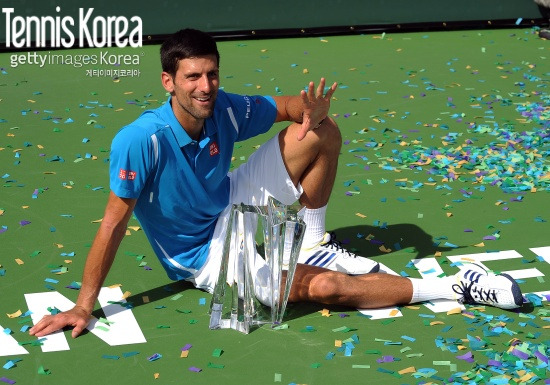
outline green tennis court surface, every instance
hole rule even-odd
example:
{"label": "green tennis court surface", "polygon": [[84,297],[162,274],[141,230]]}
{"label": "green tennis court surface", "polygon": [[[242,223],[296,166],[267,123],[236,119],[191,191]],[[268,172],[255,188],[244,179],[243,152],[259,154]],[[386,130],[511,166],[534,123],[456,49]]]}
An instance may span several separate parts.
{"label": "green tennis court surface", "polygon": [[[326,224],[350,249],[379,261],[394,273],[416,277],[456,273],[461,259],[482,261],[489,269],[511,272],[530,301],[520,311],[510,312],[488,307],[468,307],[457,311],[458,304],[425,304],[365,313],[351,308],[306,304],[290,304],[284,326],[275,331],[265,326],[245,336],[232,330],[208,330],[210,295],[183,283],[168,281],[136,220],[132,219],[94,314],[99,319],[94,330],[72,341],[69,331],[41,341],[26,334],[34,315],[58,311],[76,300],[85,258],[101,219],[108,192],[108,164],[110,141],[119,128],[137,117],[144,109],[157,107],[167,98],[160,84],[158,46],[130,49],[46,51],[23,53],[26,63],[13,67],[11,53],[0,54],[0,331],[0,383],[33,384],[72,384],[83,381],[93,384],[299,384],[542,383],[549,383],[550,311],[546,295],[550,294],[549,121],[550,42],[539,39],[533,29],[419,33],[221,42],[221,83],[226,91],[253,94],[296,94],[306,84],[323,76],[340,84],[330,109],[345,138]],[[267,136],[240,143],[235,150],[234,167],[242,163]],[[113,65],[111,55],[128,55],[126,64]],[[98,56],[98,63],[83,63],[83,55]],[[32,64],[41,55],[44,64]]]}

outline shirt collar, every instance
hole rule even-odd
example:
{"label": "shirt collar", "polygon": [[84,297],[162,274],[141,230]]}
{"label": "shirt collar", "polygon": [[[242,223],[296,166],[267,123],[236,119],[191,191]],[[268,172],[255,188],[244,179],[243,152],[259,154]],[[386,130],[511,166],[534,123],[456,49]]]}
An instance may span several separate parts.
{"label": "shirt collar", "polygon": [[[164,120],[170,127],[173,133],[180,148],[187,145],[193,141],[181,125],[175,116],[171,106],[171,95],[164,105],[160,109],[160,115]],[[213,134],[217,132],[217,125],[214,123],[212,118],[207,118],[205,122],[204,136],[209,137],[213,135]],[[204,139],[201,134],[199,141]]]}

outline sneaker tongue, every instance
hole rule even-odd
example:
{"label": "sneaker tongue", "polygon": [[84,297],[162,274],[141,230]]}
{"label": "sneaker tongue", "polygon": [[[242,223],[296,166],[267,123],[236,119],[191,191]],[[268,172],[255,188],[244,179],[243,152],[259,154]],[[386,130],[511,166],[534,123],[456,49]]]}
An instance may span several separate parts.
{"label": "sneaker tongue", "polygon": [[322,242],[321,240],[321,244],[325,244],[331,241],[332,237],[330,233],[326,232],[323,237]]}

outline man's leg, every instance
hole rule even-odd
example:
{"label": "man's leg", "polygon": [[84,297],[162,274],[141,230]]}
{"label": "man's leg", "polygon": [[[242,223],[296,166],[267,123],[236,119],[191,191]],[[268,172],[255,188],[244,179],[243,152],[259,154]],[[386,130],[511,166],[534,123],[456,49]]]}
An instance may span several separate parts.
{"label": "man's leg", "polygon": [[[399,276],[384,274],[369,274],[353,276],[315,266],[298,264],[294,277],[289,302],[313,302],[343,305],[358,308],[377,308],[409,303],[413,295],[413,286],[410,280]],[[314,131],[310,131],[302,141],[297,141],[296,135],[299,125],[294,123],[279,134],[279,142],[284,163],[292,180],[295,185],[301,184],[304,191],[299,202],[306,207],[306,211],[322,209],[327,205],[335,179],[342,140],[340,132],[335,122],[331,119],[326,119],[324,123]],[[310,224],[306,220],[306,236]]]}
{"label": "man's leg", "polygon": [[304,220],[308,226],[304,237],[303,246],[307,248],[313,247],[322,241],[325,234],[325,218],[327,205],[333,187],[338,165],[338,159],[342,140],[340,132],[335,122],[327,118],[319,128],[309,132],[300,142],[296,139],[298,130],[302,125],[293,123],[279,134],[279,143],[284,164],[294,185],[300,184],[304,190],[299,202],[305,207]]}
{"label": "man's leg", "polygon": [[340,305],[358,308],[379,308],[410,303],[413,295],[413,285],[409,279],[399,276],[382,273],[375,273],[355,276],[351,276],[344,273],[337,272],[314,266],[298,264],[296,269],[288,302],[315,302],[330,305]]}
{"label": "man's leg", "polygon": [[341,305],[359,308],[379,308],[420,302],[438,299],[447,299],[456,300],[463,303],[489,305],[505,309],[513,309],[521,306],[523,301],[521,291],[518,284],[510,276],[491,273],[474,264],[467,265],[455,275],[446,277],[429,279],[414,279],[383,273],[376,273],[354,276],[298,263],[292,285],[289,302],[314,302],[330,305]]}
{"label": "man's leg", "polygon": [[[327,304],[336,304],[362,308],[376,308],[399,305],[436,299],[456,299],[469,303],[473,302],[507,308],[519,307],[522,302],[521,292],[518,285],[511,277],[466,269],[454,276],[431,280],[411,279],[393,275],[375,273],[351,276],[340,271],[349,272],[350,269],[369,267],[368,258],[359,258],[343,249],[340,244],[332,239],[307,261],[321,261],[333,265],[331,270],[301,263],[297,265],[289,301],[294,302],[309,301]],[[302,185],[303,193],[300,198],[300,203],[306,207],[305,221],[307,226],[304,240],[305,244],[322,241],[314,238],[324,233],[324,219],[325,211],[334,183],[342,139],[337,124],[329,118],[315,130],[308,132],[305,138],[299,142],[296,138],[299,124],[292,124],[279,134],[279,144],[283,161],[289,175],[295,186]],[[340,261],[332,264],[330,257]]]}
{"label": "man's leg", "polygon": [[333,187],[338,165],[338,159],[342,141],[339,129],[335,122],[328,117],[317,129],[308,132],[304,139],[299,142],[296,138],[298,130],[301,126],[295,123],[283,130],[279,135],[279,141],[282,158],[291,179],[295,185],[301,184],[304,192],[300,198],[300,203],[309,209],[319,209],[327,204]]}
{"label": "man's leg", "polygon": [[379,271],[379,264],[375,261],[367,258],[359,257],[343,248],[341,244],[333,234],[326,233],[325,220],[327,205],[333,187],[338,166],[338,160],[342,141],[340,131],[333,119],[327,118],[317,129],[308,132],[304,139],[297,141],[297,133],[301,126],[297,124],[292,124],[280,133],[278,138],[281,156],[288,175],[295,186],[301,185],[303,192],[299,199],[301,204],[305,206],[304,221],[307,225],[298,262],[322,267],[355,275]]}

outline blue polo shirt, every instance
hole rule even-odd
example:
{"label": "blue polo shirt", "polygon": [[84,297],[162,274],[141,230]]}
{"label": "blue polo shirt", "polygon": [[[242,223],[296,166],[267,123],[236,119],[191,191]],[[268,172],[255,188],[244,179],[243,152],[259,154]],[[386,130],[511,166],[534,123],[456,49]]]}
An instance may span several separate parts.
{"label": "blue polo shirt", "polygon": [[219,214],[229,204],[229,182],[228,173],[235,142],[245,140],[269,130],[276,118],[275,101],[270,97],[235,95],[219,90],[213,115],[206,120],[202,135],[198,141],[192,140],[177,120],[172,110],[170,100],[157,109],[145,111],[137,120],[121,129],[113,139],[110,158],[110,188],[118,197],[138,199],[134,211],[159,260],[172,280],[188,279],[205,264],[209,246]]}

